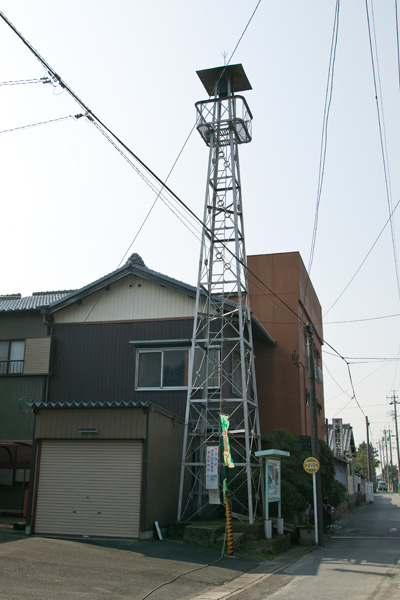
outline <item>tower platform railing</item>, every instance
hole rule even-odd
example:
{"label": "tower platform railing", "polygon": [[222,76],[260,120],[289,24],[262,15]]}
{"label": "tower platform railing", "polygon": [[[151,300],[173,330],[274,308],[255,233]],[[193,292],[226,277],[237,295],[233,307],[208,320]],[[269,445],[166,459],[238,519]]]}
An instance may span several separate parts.
{"label": "tower platform railing", "polygon": [[214,142],[219,146],[229,145],[231,143],[230,136],[230,132],[233,131],[235,138],[235,142],[239,144],[248,143],[252,140],[252,115],[245,98],[239,95],[222,98],[215,98],[203,101],[200,101],[195,104],[196,110],[196,126],[200,134],[207,146],[210,146],[213,131],[215,133]]}

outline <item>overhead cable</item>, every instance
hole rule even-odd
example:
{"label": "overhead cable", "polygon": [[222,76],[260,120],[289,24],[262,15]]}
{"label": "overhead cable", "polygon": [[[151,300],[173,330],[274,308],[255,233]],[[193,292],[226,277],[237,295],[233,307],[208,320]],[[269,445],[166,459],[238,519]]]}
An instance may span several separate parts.
{"label": "overhead cable", "polygon": [[345,287],[337,298],[329,308],[323,315],[325,317],[336,304],[340,299],[348,288],[359,272],[369,256],[383,233],[388,224],[392,219],[392,217],[400,202],[399,200],[391,212],[388,218],[377,237],[361,263]]}
{"label": "overhead cable", "polygon": [[[368,3],[368,0],[365,0],[366,11],[368,30],[371,61],[377,113],[380,142],[382,157],[386,192],[391,228],[393,256],[398,293],[400,299],[400,279],[398,266],[396,244],[395,237],[394,224],[391,216],[392,212],[389,160],[387,151],[385,130],[383,105],[380,82],[379,71],[379,66],[376,42],[376,35],[375,38],[375,47],[376,59],[375,61],[372,39],[371,26]],[[375,29],[373,7],[372,3],[372,16],[374,32],[375,35]],[[379,96],[381,99],[381,107],[379,103]],[[378,82],[379,84],[379,94],[378,91]]]}
{"label": "overhead cable", "polygon": [[8,133],[36,127],[51,124],[62,121],[73,119],[77,120],[85,115],[82,114],[78,114],[74,115],[71,115],[50,120],[22,126],[0,131],[0,134]]}
{"label": "overhead cable", "polygon": [[[126,251],[119,264],[120,266],[127,255],[135,242],[156,205],[158,200],[161,196],[161,189],[157,194],[155,199],[149,210]],[[230,63],[253,18],[262,0],[259,0],[242,33],[230,57],[220,75],[218,81],[221,79],[226,68]],[[196,121],[190,131],[173,164],[164,181],[165,184],[171,175],[190,138],[196,126]],[[197,234],[194,234],[196,238],[198,238]]]}
{"label": "overhead cable", "polygon": [[[40,62],[55,81],[70,94],[73,99],[80,105],[89,121],[93,121],[104,134],[106,133],[116,142],[161,186],[160,190],[155,190],[157,194],[165,191],[187,211],[195,221],[197,221],[211,235],[215,235],[205,225],[202,221],[167,185],[114,133],[104,124],[63,80],[40,55],[5,16],[0,10],[0,16],[9,26]],[[250,274],[284,306],[306,327],[306,323],[300,315],[295,311],[276,293],[270,288],[256,275],[249,270],[246,264],[233,254],[229,247],[224,248],[238,260],[239,264]],[[342,359],[346,362],[348,368],[351,384],[353,386],[349,364],[343,356],[324,340],[322,342],[328,346]],[[336,27],[337,29],[339,0],[337,0],[337,5],[335,16]],[[334,59],[330,70],[333,76]],[[327,105],[327,110],[326,117],[328,116],[330,101]],[[259,1],[255,9],[256,11],[260,3]],[[336,49],[336,43],[332,46]],[[337,32],[333,39],[337,37]],[[355,393],[353,388],[353,393],[355,398]],[[327,117],[324,122],[327,123]]]}
{"label": "overhead cable", "polygon": [[51,79],[47,77],[43,77],[45,78],[37,79],[19,80],[0,82],[0,86],[19,85],[35,84],[40,83],[44,84],[51,83]]}
{"label": "overhead cable", "polygon": [[337,45],[339,25],[339,18],[340,0],[336,0],[335,12],[332,35],[328,73],[326,89],[321,140],[320,153],[319,168],[316,205],[312,240],[308,268],[308,272],[310,275],[314,256],[318,223],[319,211],[319,207],[321,199],[323,183],[325,171],[325,166],[327,150],[328,130],[328,124],[333,93],[334,71],[335,66]]}
{"label": "overhead cable", "polygon": [[378,320],[386,319],[400,316],[400,312],[396,314],[388,315],[373,317],[361,319],[348,320],[340,321],[324,322],[324,327],[325,325],[338,324],[344,324],[355,323],[371,321]]}
{"label": "overhead cable", "polygon": [[394,0],[395,17],[396,29],[396,34],[397,56],[397,60],[398,74],[399,92],[400,90],[400,45],[399,26],[398,5],[398,0]]}
{"label": "overhead cable", "polygon": [[328,124],[333,92],[334,70],[336,58],[336,53],[338,36],[340,0],[336,0],[330,52],[328,72],[325,96],[323,120],[322,127],[318,178],[317,195],[313,231],[310,252],[309,262],[307,271],[308,277],[305,284],[303,298],[303,313],[308,289],[311,282],[310,277],[313,261],[316,242],[319,214],[319,207],[321,199],[323,182],[324,178],[327,149],[328,131]]}

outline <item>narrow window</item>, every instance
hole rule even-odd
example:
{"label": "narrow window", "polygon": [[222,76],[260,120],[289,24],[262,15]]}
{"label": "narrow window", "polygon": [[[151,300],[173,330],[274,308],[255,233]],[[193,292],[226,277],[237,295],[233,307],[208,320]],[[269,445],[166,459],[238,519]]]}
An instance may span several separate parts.
{"label": "narrow window", "polygon": [[22,373],[23,371],[25,343],[24,341],[11,341],[10,346],[10,353],[9,372],[13,374]]}
{"label": "narrow window", "polygon": [[8,368],[9,341],[0,341],[0,374],[7,374]]}
{"label": "narrow window", "polygon": [[24,365],[25,341],[23,340],[14,340],[10,341],[0,341],[0,375],[15,374],[22,374]]}

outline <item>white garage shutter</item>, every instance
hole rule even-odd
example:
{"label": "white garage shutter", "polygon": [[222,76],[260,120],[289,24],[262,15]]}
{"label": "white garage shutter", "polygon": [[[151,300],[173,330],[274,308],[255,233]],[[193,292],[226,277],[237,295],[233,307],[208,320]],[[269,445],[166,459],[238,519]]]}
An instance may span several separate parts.
{"label": "white garage shutter", "polygon": [[35,523],[35,533],[42,534],[137,538],[139,534],[142,458],[142,443],[138,441],[105,441],[89,440],[85,441],[63,440],[51,441],[43,441],[40,464]]}

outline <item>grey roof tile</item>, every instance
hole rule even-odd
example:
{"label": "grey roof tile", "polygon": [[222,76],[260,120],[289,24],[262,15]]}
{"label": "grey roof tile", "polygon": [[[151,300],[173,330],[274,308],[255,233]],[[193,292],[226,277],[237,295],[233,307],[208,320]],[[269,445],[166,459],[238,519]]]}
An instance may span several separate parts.
{"label": "grey roof tile", "polygon": [[31,296],[19,298],[15,297],[8,298],[0,296],[0,312],[11,312],[24,311],[37,310],[42,307],[46,307],[52,303],[61,300],[74,291],[68,290],[69,291],[43,292],[35,293]]}
{"label": "grey roof tile", "polygon": [[78,402],[74,401],[70,402],[48,402],[48,403],[39,401],[41,402],[35,402],[29,403],[29,407],[34,408],[56,409],[61,408],[103,408],[126,407],[146,407],[150,403],[139,401],[104,401],[86,402],[82,401]]}

